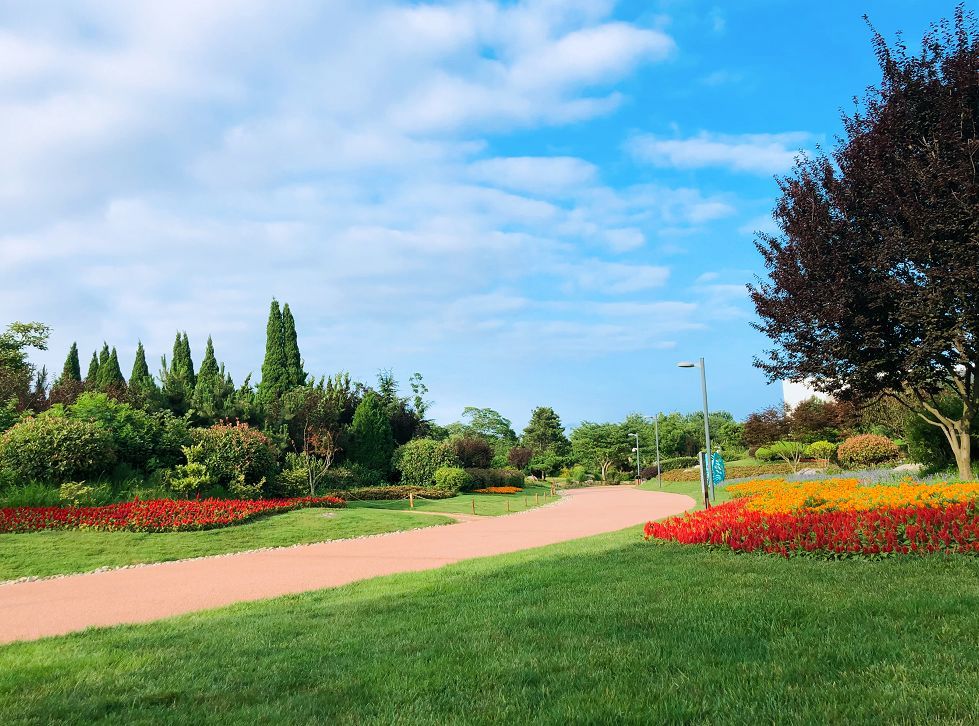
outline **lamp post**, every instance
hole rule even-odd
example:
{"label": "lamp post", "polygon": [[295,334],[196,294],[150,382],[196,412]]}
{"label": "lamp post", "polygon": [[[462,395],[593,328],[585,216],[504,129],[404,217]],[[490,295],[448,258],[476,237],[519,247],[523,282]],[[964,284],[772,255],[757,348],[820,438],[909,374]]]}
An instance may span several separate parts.
{"label": "lamp post", "polygon": [[660,458],[659,437],[658,420],[659,422],[660,413],[658,412],[654,419],[655,442],[656,456],[656,463],[658,484],[661,489],[662,487],[662,476]]}
{"label": "lamp post", "polygon": [[[701,381],[706,449],[706,462],[705,466],[710,467],[712,454],[709,424],[709,415],[705,363],[704,359],[702,356],[697,363],[687,361],[676,363],[679,368],[700,368],[701,376]],[[710,476],[709,480],[705,478],[705,482],[709,481],[712,497],[714,493],[713,476]]]}
{"label": "lamp post", "polygon": [[629,433],[628,436],[635,438],[636,444],[634,450],[636,454],[637,477],[637,481],[641,480],[640,448],[639,437],[638,433]]}

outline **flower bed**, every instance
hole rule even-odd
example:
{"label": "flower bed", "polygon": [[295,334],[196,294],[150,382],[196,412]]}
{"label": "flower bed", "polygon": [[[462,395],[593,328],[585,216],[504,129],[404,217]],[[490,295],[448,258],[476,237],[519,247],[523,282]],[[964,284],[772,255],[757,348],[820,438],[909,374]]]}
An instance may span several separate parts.
{"label": "flower bed", "polygon": [[523,491],[523,488],[512,486],[497,486],[495,487],[489,487],[473,490],[474,493],[487,494],[515,494]]}
{"label": "flower bed", "polygon": [[305,497],[286,499],[236,500],[212,499],[135,501],[96,507],[21,507],[0,509],[0,533],[21,533],[47,530],[86,529],[105,531],[171,532],[217,528],[240,523],[260,515],[309,507],[342,508],[347,502],[337,497]]}
{"label": "flower bed", "polygon": [[907,481],[894,485],[861,485],[858,479],[834,479],[817,481],[788,482],[781,479],[751,481],[728,486],[727,491],[734,496],[749,498],[747,509],[767,513],[813,511],[863,511],[875,509],[924,506],[937,507],[972,501],[979,497],[979,482],[950,484],[946,483],[924,484]]}
{"label": "flower bed", "polygon": [[843,479],[814,482],[755,481],[728,487],[739,498],[707,510],[646,524],[644,531],[646,539],[669,540],[685,544],[699,544],[745,552],[762,552],[786,556],[804,555],[831,558],[858,556],[878,557],[898,554],[979,553],[979,483],[930,485],[905,482],[898,485],[861,486],[857,480]]}

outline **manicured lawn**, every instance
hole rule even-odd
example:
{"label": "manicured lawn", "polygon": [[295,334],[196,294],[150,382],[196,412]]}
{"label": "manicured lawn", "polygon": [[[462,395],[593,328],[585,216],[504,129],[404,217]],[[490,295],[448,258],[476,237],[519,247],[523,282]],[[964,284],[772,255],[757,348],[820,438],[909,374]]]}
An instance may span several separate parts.
{"label": "manicured lawn", "polygon": [[638,527],[626,531],[498,557],[466,562],[435,571],[383,578],[334,589],[187,616],[160,623],[98,631],[0,648],[0,722],[13,724],[96,720],[180,723],[313,722],[447,723],[464,722],[712,722],[761,723],[920,722],[969,723],[979,709],[979,561],[973,558],[834,562],[741,555],[641,540]]}
{"label": "manicured lawn", "polygon": [[[527,486],[522,493],[508,495],[490,494],[475,494],[467,493],[451,498],[435,500],[415,499],[415,510],[422,511],[472,514],[475,499],[475,515],[494,516],[507,514],[509,505],[509,512],[518,512],[538,506],[555,502],[557,498],[550,496],[550,486]],[[358,501],[350,500],[347,505],[352,508],[399,510],[408,510],[410,505],[407,500]]]}
{"label": "manicured lawn", "polygon": [[340,510],[311,508],[287,512],[224,528],[194,532],[153,533],[79,531],[50,531],[19,534],[0,534],[0,581],[27,576],[42,576],[88,571],[101,567],[165,561],[263,548],[315,542],[450,523],[451,518],[428,515],[358,509]]}
{"label": "manicured lawn", "polygon": [[[640,485],[640,489],[651,491],[661,491],[671,493],[685,494],[693,498],[697,503],[697,508],[703,508],[701,490],[699,481],[672,482],[664,481],[661,488],[655,478]],[[715,499],[711,501],[718,504],[727,501],[731,498],[724,485],[715,488]]]}

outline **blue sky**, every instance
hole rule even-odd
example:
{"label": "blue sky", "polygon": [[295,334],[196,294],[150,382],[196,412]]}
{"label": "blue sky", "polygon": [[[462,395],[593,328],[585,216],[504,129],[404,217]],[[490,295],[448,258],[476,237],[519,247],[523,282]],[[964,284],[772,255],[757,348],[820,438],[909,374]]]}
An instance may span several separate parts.
{"label": "blue sky", "polygon": [[126,373],[139,338],[153,359],[168,352],[176,329],[188,330],[198,362],[208,333],[237,381],[260,368],[268,303],[273,296],[292,305],[308,370],[318,374],[346,370],[364,381],[388,367],[403,381],[415,370],[425,375],[437,420],[450,423],[466,405],[495,407],[522,427],[534,405],[552,405],[567,423],[621,418],[631,411],[694,410],[699,397],[695,373],[674,368],[677,360],[706,355],[713,406],[741,415],[781,398],[751,363],[767,342],[753,330],[745,283],[761,271],[752,232],[769,227],[776,175],[789,168],[794,151],[828,142],[839,129],[839,110],[878,77],[863,12],[888,36],[900,29],[915,43],[930,21],[952,12],[953,2],[740,0],[736,2],[557,0],[530,2],[356,2],[172,1],[0,6],[0,308],[2,320],[40,320],[54,326],[50,351],[35,358],[57,371],[73,339],[86,357],[105,340],[118,347]]}

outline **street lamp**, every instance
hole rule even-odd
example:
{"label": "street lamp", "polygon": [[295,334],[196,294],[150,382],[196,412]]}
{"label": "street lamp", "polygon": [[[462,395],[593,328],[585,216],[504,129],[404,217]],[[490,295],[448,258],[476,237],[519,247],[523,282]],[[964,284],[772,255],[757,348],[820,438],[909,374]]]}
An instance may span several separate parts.
{"label": "street lamp", "polygon": [[639,436],[637,433],[629,433],[627,436],[634,437],[636,441],[636,445],[633,450],[636,454],[637,476],[637,481],[642,479],[641,478],[640,449]]}
{"label": "street lamp", "polygon": [[657,476],[659,487],[662,488],[662,476],[660,459],[659,436],[659,430],[658,425],[660,413],[657,413],[654,419],[655,443]]}
{"label": "street lamp", "polygon": [[[712,454],[709,424],[709,416],[705,364],[704,359],[702,356],[697,363],[686,361],[676,363],[679,368],[700,368],[703,405],[706,451],[706,466],[710,467]],[[709,479],[712,497],[714,494],[713,475]]]}

